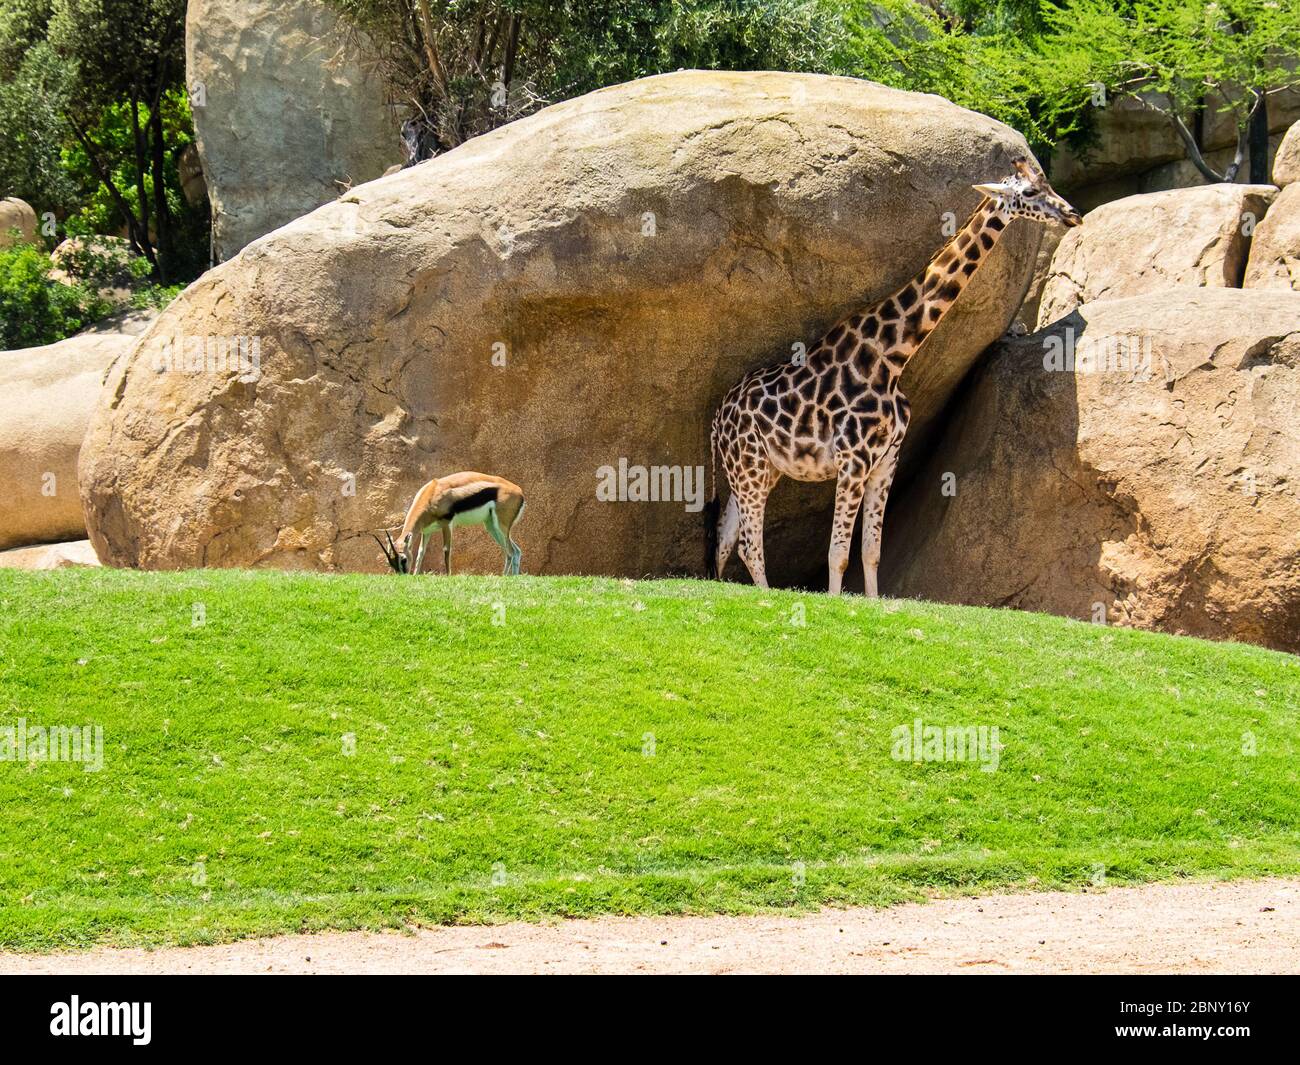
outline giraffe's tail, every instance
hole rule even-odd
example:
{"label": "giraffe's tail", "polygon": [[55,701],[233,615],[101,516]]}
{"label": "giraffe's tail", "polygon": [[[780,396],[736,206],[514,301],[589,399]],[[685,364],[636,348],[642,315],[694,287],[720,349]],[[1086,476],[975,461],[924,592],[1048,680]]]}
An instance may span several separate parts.
{"label": "giraffe's tail", "polygon": [[712,486],[712,494],[703,511],[706,525],[706,550],[707,554],[705,567],[706,577],[711,580],[718,579],[717,565],[718,529],[720,511],[719,490],[716,472],[717,443],[716,436],[716,417],[710,433],[710,467]]}

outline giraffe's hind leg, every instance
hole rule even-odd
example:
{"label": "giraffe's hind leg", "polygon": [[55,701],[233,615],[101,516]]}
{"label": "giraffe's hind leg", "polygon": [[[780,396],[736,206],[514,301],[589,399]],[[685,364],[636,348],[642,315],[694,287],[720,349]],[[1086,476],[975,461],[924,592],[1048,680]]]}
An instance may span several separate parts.
{"label": "giraffe's hind leg", "polygon": [[844,573],[848,565],[852,535],[867,483],[867,465],[863,458],[855,454],[840,456],[833,524],[828,559],[828,592],[832,595],[840,595]]}
{"label": "giraffe's hind leg", "polygon": [[878,594],[877,572],[880,559],[883,519],[889,493],[898,459],[899,445],[895,443],[871,471],[867,483],[862,535],[862,559],[864,575],[864,596],[875,598]]}
{"label": "giraffe's hind leg", "polygon": [[736,494],[733,492],[729,497],[723,512],[718,520],[717,533],[716,566],[715,572],[718,579],[722,579],[724,570],[732,552],[736,546],[740,529],[740,521],[739,508]]}

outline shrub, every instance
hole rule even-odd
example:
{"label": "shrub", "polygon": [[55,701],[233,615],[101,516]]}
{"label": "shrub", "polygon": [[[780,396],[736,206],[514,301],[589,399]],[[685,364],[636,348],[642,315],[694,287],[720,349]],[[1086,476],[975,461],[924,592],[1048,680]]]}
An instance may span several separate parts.
{"label": "shrub", "polygon": [[37,246],[21,243],[0,251],[0,348],[9,349],[43,345],[66,338],[107,315],[113,310],[113,304],[84,283],[64,284],[50,277],[51,264],[45,252]]}

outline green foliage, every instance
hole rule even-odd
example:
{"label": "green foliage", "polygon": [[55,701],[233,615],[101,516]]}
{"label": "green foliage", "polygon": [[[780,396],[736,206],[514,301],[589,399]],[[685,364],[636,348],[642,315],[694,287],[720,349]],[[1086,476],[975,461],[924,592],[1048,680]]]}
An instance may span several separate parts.
{"label": "green foliage", "polygon": [[1208,92],[1223,94],[1223,105],[1244,128],[1252,92],[1269,92],[1300,84],[1300,75],[1287,63],[1300,57],[1300,6],[1264,0],[1139,0],[1122,8],[1107,0],[1075,0],[1068,9],[1043,8],[1047,29],[1036,50],[1032,71],[1043,94],[1067,110],[1087,103],[1099,83],[1114,93],[1162,95],[1184,116],[1201,106]]}
{"label": "green foliage", "polygon": [[0,146],[0,194],[20,196],[37,206],[38,212],[54,211],[69,235],[125,231],[150,263],[159,281],[197,276],[207,264],[209,236],[206,204],[194,209],[182,198],[177,156],[194,137],[184,86],[184,0],[0,0],[0,126],[7,134]]}
{"label": "green foliage", "polygon": [[69,285],[53,279],[48,254],[39,247],[27,243],[0,250],[0,351],[52,343],[71,335],[109,314],[113,309],[112,303],[100,296],[93,285],[80,282]]}
{"label": "green foliage", "polygon": [[[1103,87],[1108,98],[1125,95],[1166,116],[1185,141],[1191,159],[1212,179],[1233,180],[1244,156],[1249,122],[1270,96],[1284,88],[1300,87],[1300,4],[1270,0],[1138,0],[1120,5],[1110,0],[1075,0],[1062,9],[1044,3],[1042,13],[1045,29],[1026,56],[1024,79],[1041,102],[1050,120],[1067,129],[1076,124]],[[1231,116],[1239,131],[1237,160],[1227,173],[1217,175],[1205,166],[1192,132],[1196,112],[1208,104]]]}
{"label": "green foliage", "polygon": [[[62,157],[69,135],[64,114],[68,90],[67,69],[45,41],[38,41],[25,53],[17,66],[10,68],[11,77],[4,76],[5,64],[0,61],[0,127],[5,133],[0,139],[0,196],[16,195],[34,205],[39,213],[50,211],[64,213],[75,208],[82,194],[83,184],[64,167]],[[0,7],[0,17],[7,13]]]}
{"label": "green foliage", "polygon": [[1074,115],[1064,124],[1059,111],[1045,109],[1026,75],[1024,46],[1020,38],[1009,30],[993,28],[1002,22],[991,17],[977,21],[985,30],[969,32],[961,20],[947,20],[933,9],[911,0],[848,0],[843,13],[851,33],[848,64],[853,74],[897,88],[938,94],[958,104],[989,115],[1019,130],[1038,149],[1046,148],[1072,130]]}
{"label": "green foliage", "polygon": [[507,0],[330,0],[357,33],[356,40],[386,80],[391,98],[413,115],[424,134],[418,156],[434,154],[546,104],[634,78],[689,67],[748,70],[759,69],[835,72],[847,34],[833,3],[823,0]]}
{"label": "green foliage", "polygon": [[[554,578],[334,576],[253,571],[19,573],[0,570],[0,725],[103,725],[103,769],[53,762],[0,766],[0,909],[0,948],[47,949],[98,942],[198,942],[285,931],[608,913],[738,912],[894,901],[1004,887],[1087,886],[1099,864],[1110,883],[1195,877],[1300,874],[1300,672],[1292,655],[1010,611],[805,595],[711,582]],[[929,726],[997,725],[1002,748],[995,773],[974,761],[920,762],[894,757],[892,730],[919,717]]]}

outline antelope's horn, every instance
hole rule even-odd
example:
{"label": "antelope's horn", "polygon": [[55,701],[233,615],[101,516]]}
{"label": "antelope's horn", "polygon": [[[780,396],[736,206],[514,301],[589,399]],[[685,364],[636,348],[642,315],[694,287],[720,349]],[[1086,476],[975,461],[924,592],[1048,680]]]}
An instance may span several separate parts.
{"label": "antelope's horn", "polygon": [[388,541],[388,546],[372,533],[372,537],[381,548],[390,567],[397,572],[397,554],[390,535],[385,530]]}

